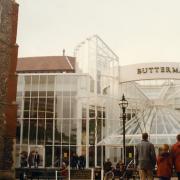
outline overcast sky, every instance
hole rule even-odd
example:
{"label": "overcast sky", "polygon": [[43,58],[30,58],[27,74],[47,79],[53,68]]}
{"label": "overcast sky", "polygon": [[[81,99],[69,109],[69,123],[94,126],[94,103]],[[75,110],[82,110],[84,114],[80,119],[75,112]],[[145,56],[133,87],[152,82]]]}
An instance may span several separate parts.
{"label": "overcast sky", "polygon": [[180,0],[16,0],[20,5],[19,10],[18,36],[17,41],[19,45],[19,57],[33,56],[58,55],[62,55],[62,49],[66,48],[66,55],[73,56],[75,46],[86,38],[95,34],[99,35],[119,57],[121,65],[138,63],[143,62],[160,62],[164,61],[175,62],[180,62]]}

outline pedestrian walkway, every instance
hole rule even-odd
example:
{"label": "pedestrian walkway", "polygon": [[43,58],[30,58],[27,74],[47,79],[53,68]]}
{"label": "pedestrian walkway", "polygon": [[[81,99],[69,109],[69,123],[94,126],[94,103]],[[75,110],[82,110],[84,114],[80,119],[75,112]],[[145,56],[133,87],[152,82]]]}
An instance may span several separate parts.
{"label": "pedestrian walkway", "polygon": [[[173,177],[173,178],[170,179],[172,180],[178,180],[178,178],[177,177]],[[83,179],[73,179],[75,178],[71,179],[72,180],[85,180]],[[154,178],[154,180],[160,180],[158,178]],[[114,180],[119,180],[119,178],[115,178]],[[130,179],[128,180],[135,180],[132,178]],[[110,180],[111,180],[111,178],[107,179]],[[38,179],[41,180],[45,180],[43,179]],[[56,180],[54,179],[49,179],[52,180]],[[20,178],[16,179],[16,180],[20,180],[18,179]],[[87,178],[86,180],[88,180]],[[91,180],[90,178],[89,180]],[[137,180],[139,180],[138,178]]]}
{"label": "pedestrian walkway", "polygon": [[[177,177],[173,177],[173,178],[170,179],[172,180],[178,180],[178,178]],[[157,178],[153,179],[156,180],[160,180]]]}

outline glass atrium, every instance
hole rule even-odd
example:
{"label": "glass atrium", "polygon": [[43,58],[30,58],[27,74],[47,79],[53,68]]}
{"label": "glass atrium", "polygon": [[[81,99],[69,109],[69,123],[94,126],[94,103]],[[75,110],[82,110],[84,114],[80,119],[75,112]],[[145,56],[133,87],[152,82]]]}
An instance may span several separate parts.
{"label": "glass atrium", "polygon": [[104,147],[97,146],[98,142],[105,138],[106,135],[112,133],[114,128],[119,121],[119,113],[118,102],[119,98],[118,94],[119,88],[119,83],[118,79],[119,75],[119,66],[118,58],[100,38],[94,35],[93,37],[86,40],[76,47],[76,63],[77,61],[76,73],[24,73],[18,74],[18,78],[17,101],[18,105],[17,134],[17,166],[19,166],[20,160],[20,153],[25,152],[28,154],[34,151],[39,151],[41,158],[41,162],[40,166],[45,167],[56,167],[60,165],[65,158],[70,160],[70,156],[74,153],[86,155],[86,167],[100,166],[102,162],[102,156],[104,156]]}
{"label": "glass atrium", "polygon": [[[141,134],[144,132],[148,132],[150,135],[150,141],[157,147],[165,143],[170,145],[176,142],[176,136],[179,132],[180,128],[180,88],[180,80],[145,80],[143,81],[139,81],[121,84],[121,88],[122,92],[125,92],[126,97],[130,103],[130,108],[129,106],[127,111],[133,116],[126,123],[126,145],[133,146],[137,144],[141,138]],[[109,136],[102,140],[98,145],[103,145],[122,146],[123,136],[122,138],[123,131],[122,126],[115,131]],[[134,113],[131,112],[134,111]]]}
{"label": "glass atrium", "polygon": [[34,151],[38,151],[41,157],[41,167],[59,167],[64,159],[70,160],[72,153],[83,154],[86,158],[86,168],[91,167],[102,166],[103,162],[106,158],[110,158],[115,164],[122,156],[122,128],[121,111],[119,107],[119,101],[124,93],[129,103],[127,111],[126,128],[126,136],[127,152],[133,153],[133,147],[141,138],[141,133],[147,131],[150,135],[150,140],[157,146],[164,143],[171,144],[175,142],[175,137],[180,128],[180,80],[148,80],[123,83],[119,82],[119,59],[117,56],[102,39],[95,35],[79,44],[75,49],[76,65],[76,73],[18,73],[17,101],[18,105],[17,130],[17,143],[16,147],[17,151],[17,168],[20,164],[20,153],[25,152],[28,154]]}

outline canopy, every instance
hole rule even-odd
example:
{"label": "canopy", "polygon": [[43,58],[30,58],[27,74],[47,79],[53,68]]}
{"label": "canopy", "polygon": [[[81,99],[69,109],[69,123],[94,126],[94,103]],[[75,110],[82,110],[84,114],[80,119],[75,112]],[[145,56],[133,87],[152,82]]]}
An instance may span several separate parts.
{"label": "canopy", "polygon": [[[129,121],[126,124],[125,132],[126,136],[126,145],[134,145],[138,143],[141,139],[141,136],[143,132],[147,132],[148,133],[150,137],[149,138],[152,143],[156,145],[164,144],[164,143],[168,144],[172,144],[175,143],[176,139],[176,135],[179,133],[180,129],[180,112],[177,111],[172,109],[159,107],[154,107],[146,109],[146,111],[133,118]],[[112,134],[104,139],[97,144],[99,145],[122,146],[123,142],[123,128],[121,125],[121,128],[117,130]]]}

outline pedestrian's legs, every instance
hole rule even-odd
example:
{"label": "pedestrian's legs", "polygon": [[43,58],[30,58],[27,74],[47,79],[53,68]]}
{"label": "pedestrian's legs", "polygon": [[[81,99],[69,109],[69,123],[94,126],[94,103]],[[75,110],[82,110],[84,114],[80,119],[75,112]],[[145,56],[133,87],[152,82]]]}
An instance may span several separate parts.
{"label": "pedestrian's legs", "polygon": [[146,171],[144,170],[139,170],[139,172],[140,180],[146,180]]}

